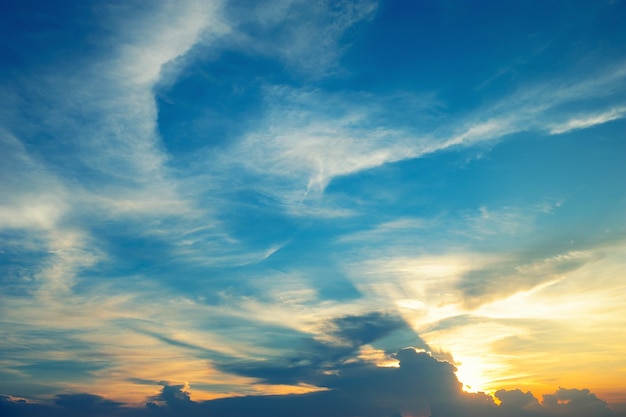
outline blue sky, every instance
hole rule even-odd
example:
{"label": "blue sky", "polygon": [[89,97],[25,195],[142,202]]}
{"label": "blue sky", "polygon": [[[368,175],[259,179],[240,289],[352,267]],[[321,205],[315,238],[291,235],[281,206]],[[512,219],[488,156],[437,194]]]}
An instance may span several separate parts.
{"label": "blue sky", "polygon": [[482,415],[619,415],[626,412],[626,335],[626,233],[626,38],[624,1],[525,1],[159,1],[47,2],[6,0],[0,6],[0,282],[0,409],[13,415],[244,415],[252,409],[270,415],[454,416],[467,411]]}

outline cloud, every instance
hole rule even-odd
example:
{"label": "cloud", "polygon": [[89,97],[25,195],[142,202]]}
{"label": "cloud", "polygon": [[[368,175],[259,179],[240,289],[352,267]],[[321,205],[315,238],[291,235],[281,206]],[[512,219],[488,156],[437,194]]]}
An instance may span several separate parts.
{"label": "cloud", "polygon": [[495,395],[501,403],[499,407],[503,414],[509,417],[526,416],[566,416],[570,417],[595,416],[614,416],[619,415],[608,408],[606,402],[601,400],[591,393],[586,389],[569,389],[559,388],[555,393],[543,395],[543,400],[541,405],[531,392],[523,392],[520,390],[498,390]]}
{"label": "cloud", "polygon": [[[602,73],[579,78],[551,90],[546,84],[468,113],[446,109],[435,93],[371,93],[322,90],[264,78],[261,82],[265,118],[238,138],[207,153],[194,154],[193,166],[181,174],[159,135],[158,91],[176,83],[186,64],[225,51],[275,58],[297,79],[319,79],[338,72],[346,34],[375,13],[375,2],[231,2],[156,2],[94,5],[89,25],[98,29],[89,36],[77,36],[70,30],[72,42],[83,42],[75,58],[31,66],[0,86],[5,102],[0,105],[0,195],[1,282],[0,313],[9,337],[0,343],[11,359],[3,361],[3,387],[9,387],[17,374],[36,385],[38,376],[62,368],[85,380],[84,389],[130,397],[144,395],[155,387],[131,387],[129,374],[145,380],[169,379],[161,394],[151,400],[158,409],[181,407],[197,408],[182,380],[204,385],[196,392],[249,393],[267,383],[316,384],[369,348],[385,359],[397,339],[411,339],[412,345],[425,349],[429,345],[412,331],[483,306],[484,320],[517,318],[512,305],[529,314],[551,313],[564,317],[576,306],[591,307],[564,279],[559,285],[542,287],[588,266],[596,258],[573,251],[521,259],[459,248],[446,253],[416,254],[414,231],[424,231],[421,221],[385,221],[370,231],[339,243],[368,240],[377,246],[372,260],[337,252],[338,266],[354,263],[355,299],[337,302],[319,289],[334,277],[320,279],[320,270],[299,270],[295,279],[276,279],[284,269],[289,244],[280,246],[301,230],[302,218],[358,217],[361,208],[347,209],[328,196],[327,187],[338,178],[450,148],[494,141],[521,130],[582,129],[624,116],[622,106],[613,111],[571,112],[566,107],[600,91],[617,96],[623,89],[624,72]],[[516,211],[489,208],[471,226],[482,237],[519,234],[528,223]],[[245,223],[249,229],[235,234],[228,228],[262,206],[254,201],[245,212],[239,191],[270,197],[267,204],[278,216]],[[131,412],[102,398],[87,395],[59,398],[53,412],[79,413],[71,404],[114,412]],[[272,228],[294,213],[300,217],[285,226],[286,234],[250,243],[248,232],[262,224]],[[570,298],[556,309],[545,296],[541,308],[530,308],[529,295],[564,287]],[[377,239],[396,235],[404,230],[403,252],[388,257],[397,247],[382,248]],[[48,394],[77,390],[71,378],[60,378],[58,386],[46,388]],[[325,264],[318,240],[306,248],[313,263]],[[363,312],[372,306],[397,307],[401,315]],[[257,275],[245,266],[271,265]],[[71,25],[61,7],[54,18]],[[520,330],[507,323],[502,338]],[[459,303],[459,294],[468,295],[472,303]],[[607,306],[619,306],[614,293]],[[46,50],[56,51],[58,45],[44,44]]]}
{"label": "cloud", "polygon": [[[2,183],[3,193],[11,197],[0,206],[0,227],[40,236],[40,250],[50,252],[49,264],[41,266],[38,276],[43,283],[51,283],[47,288],[67,289],[74,285],[76,274],[106,258],[85,219],[95,217],[111,219],[121,212],[151,212],[181,210],[186,204],[177,196],[173,185],[164,179],[163,156],[155,145],[154,128],[156,113],[150,90],[155,80],[150,74],[153,70],[158,74],[162,65],[187,50],[195,37],[182,35],[184,25],[177,25],[176,33],[158,28],[158,32],[177,40],[163,50],[163,44],[146,44],[145,40],[153,38],[145,26],[146,22],[139,19],[134,24],[135,35],[127,37],[118,33],[103,41],[120,42],[115,47],[103,49],[80,58],[81,71],[70,74],[66,64],[44,69],[33,67],[26,70],[11,85],[3,84],[0,88],[11,96],[21,97],[16,104],[3,108],[1,137],[3,152],[0,165],[9,170],[12,180]],[[132,46],[138,47],[144,57],[167,50],[167,54],[145,62],[135,54],[127,54],[119,51]],[[102,21],[119,19],[114,7],[103,8],[100,24],[105,25]],[[36,138],[42,135],[53,138],[54,146],[35,146]],[[132,77],[133,70],[149,77],[149,84]],[[127,20],[124,24],[118,22],[118,31],[128,30],[132,23]],[[150,24],[164,23],[171,13],[152,20]],[[122,53],[125,67],[110,56]],[[119,201],[133,199],[134,205]],[[191,32],[196,33],[199,27],[192,25]],[[177,6],[176,10],[184,15],[184,9]]]}
{"label": "cloud", "polygon": [[145,407],[134,408],[90,394],[65,394],[57,396],[52,404],[36,404],[6,396],[0,397],[0,411],[10,416],[59,415],[82,416],[92,415],[129,416],[212,415],[222,417],[243,417],[252,413],[260,417],[276,417],[297,415],[303,417],[324,415],[329,417],[350,416],[376,417],[403,416],[458,417],[476,416],[499,417],[616,416],[605,403],[587,390],[559,389],[556,393],[544,395],[542,404],[530,392],[500,390],[495,394],[501,405],[496,405],[492,398],[482,393],[469,394],[463,391],[454,373],[455,367],[446,362],[437,360],[427,353],[418,351],[413,348],[406,348],[396,353],[395,357],[399,360],[399,367],[378,367],[370,363],[360,362],[345,364],[335,373],[326,375],[320,380],[328,390],[299,395],[274,395],[235,397],[198,402],[191,398],[191,388],[185,384],[171,385],[161,381],[161,392],[148,398]]}
{"label": "cloud", "polygon": [[227,4],[225,13],[234,29],[232,35],[227,41],[232,49],[278,57],[293,71],[307,77],[320,78],[339,71],[338,60],[346,46],[344,42],[340,42],[347,31],[360,22],[372,17],[377,7],[377,2],[369,0],[356,2],[348,1],[323,1],[311,2],[300,0],[280,0],[276,1],[247,1]]}
{"label": "cloud", "polygon": [[[623,240],[617,236],[585,242],[562,242],[560,236],[539,243],[534,239],[526,240],[542,222],[534,217],[551,215],[531,206],[524,208],[490,209],[474,223],[465,220],[455,224],[455,216],[447,215],[435,223],[426,219],[422,228],[390,233],[385,239],[375,239],[371,242],[352,239],[348,254],[342,253],[346,273],[365,299],[380,305],[395,305],[398,312],[431,348],[443,347],[453,355],[460,380],[474,389],[494,390],[505,387],[531,389],[535,380],[540,379],[548,386],[592,383],[605,394],[615,382],[610,375],[619,355],[616,349],[623,345],[622,337],[607,329],[622,325],[623,304],[618,299],[620,283],[618,270],[623,263]],[[450,239],[450,233],[464,227],[472,231],[468,240]],[[489,238],[490,245],[483,247],[481,229],[500,231],[495,238]],[[593,356],[610,358],[600,370]],[[550,359],[556,353],[561,360],[554,362]],[[554,379],[559,369],[568,371]],[[446,233],[438,234],[440,224]],[[413,234],[412,239],[407,241],[406,234]],[[572,323],[589,323],[578,327]],[[514,236],[502,238],[507,232]],[[591,358],[586,352],[596,352]]]}
{"label": "cloud", "polygon": [[587,389],[568,389],[560,388],[553,394],[547,394],[543,396],[543,404],[544,408],[557,415],[578,416],[611,416],[613,413],[608,408],[606,403],[598,398]]}
{"label": "cloud", "polygon": [[[383,128],[371,129],[367,126],[358,126],[368,118],[371,109],[355,110],[346,101],[315,92],[299,91],[284,87],[268,88],[268,99],[272,104],[272,110],[264,126],[247,135],[233,151],[232,157],[243,154],[249,155],[246,160],[229,160],[229,155],[224,155],[224,164],[243,164],[243,168],[258,175],[267,176],[282,198],[289,202],[301,202],[310,193],[318,197],[332,178],[380,165],[391,160],[404,159],[409,149],[402,143],[398,143],[396,132]],[[332,114],[319,114],[320,106],[327,108],[326,100],[334,101],[337,107]]]}
{"label": "cloud", "polygon": [[563,253],[547,258],[532,259],[514,258],[491,264],[483,268],[477,268],[466,273],[458,283],[457,288],[462,292],[461,297],[468,307],[475,307],[487,302],[504,298],[517,292],[530,290],[542,284],[555,282],[562,278],[563,274],[574,271],[593,261],[598,255],[583,251],[572,251],[567,253]]}
{"label": "cloud", "polygon": [[361,363],[347,364],[341,367],[336,374],[331,374],[321,378],[321,382],[330,390],[301,396],[283,397],[254,397],[244,398],[239,401],[235,399],[225,399],[206,403],[207,408],[217,414],[238,416],[244,415],[247,409],[255,409],[259,415],[289,416],[295,412],[303,416],[327,415],[331,416],[342,415],[389,416],[397,412],[410,413],[418,415],[428,415],[431,397],[442,397],[456,392],[459,387],[453,373],[453,367],[444,362],[439,362],[426,353],[417,353],[413,348],[398,353],[400,368],[380,368],[371,364]]}
{"label": "cloud", "polygon": [[106,415],[117,412],[122,404],[121,403],[105,399],[99,396],[85,393],[79,394],[62,394],[57,396],[54,403],[66,409],[82,413],[89,413],[93,415],[98,415],[102,414]]}
{"label": "cloud", "polygon": [[[110,8],[109,14],[114,10],[113,19],[107,24],[117,26],[117,33],[121,36],[119,49],[115,52],[110,69],[110,77],[114,77],[116,82],[137,86],[152,86],[158,82],[168,82],[163,78],[176,76],[173,66],[177,64],[176,60],[182,57],[195,45],[200,42],[213,42],[215,38],[230,32],[227,24],[219,18],[221,1],[205,2],[192,0],[182,2],[164,1],[146,8],[137,4],[129,4]],[[107,5],[101,7],[101,11],[107,12]],[[167,73],[162,72],[166,65]]]}
{"label": "cloud", "polygon": [[429,221],[424,219],[412,218],[402,218],[380,224],[370,229],[359,231],[355,233],[347,235],[343,235],[337,240],[342,243],[364,243],[380,241],[384,239],[392,239],[397,240],[399,236],[405,234],[412,235],[421,229],[426,229],[429,225]]}
{"label": "cloud", "polygon": [[[448,110],[437,94],[411,91],[383,94],[348,91],[325,91],[321,89],[295,87],[285,84],[265,83],[262,94],[265,111],[263,118],[257,121],[231,145],[223,149],[211,150],[211,166],[205,166],[205,171],[217,173],[214,178],[219,181],[220,176],[216,171],[229,173],[228,178],[240,177],[246,188],[277,198],[291,214],[313,214],[305,208],[321,200],[326,188],[333,180],[392,163],[423,157],[434,153],[461,147],[488,146],[519,132],[562,133],[576,128],[588,127],[623,117],[623,106],[614,107],[599,114],[596,108],[580,113],[572,120],[572,108],[584,101],[602,100],[598,92],[604,89],[611,98],[626,88],[625,73],[619,64],[588,77],[573,73],[563,77],[566,81],[520,85],[517,91],[467,112]],[[598,106],[607,107],[603,101]]]}
{"label": "cloud", "polygon": [[8,416],[25,417],[37,417],[42,416],[59,417],[66,416],[70,417],[97,416],[113,416],[132,415],[126,407],[122,404],[96,395],[85,393],[78,393],[76,394],[62,394],[57,396],[52,403],[47,404],[32,402],[21,399],[16,399],[6,396],[0,396],[0,414]]}
{"label": "cloud", "polygon": [[169,385],[165,382],[161,382],[160,385],[164,385],[161,391],[158,395],[151,397],[148,406],[161,404],[166,406],[180,409],[181,408],[186,408],[194,405],[193,400],[192,402],[188,391],[189,387],[188,385]]}
{"label": "cloud", "polygon": [[335,330],[329,331],[330,335],[336,339],[339,344],[345,344],[356,347],[369,344],[395,331],[406,327],[406,324],[399,318],[382,314],[378,312],[373,312],[366,315],[358,316],[347,316],[334,319],[329,325]]}
{"label": "cloud", "polygon": [[583,115],[577,118],[573,118],[562,124],[554,125],[550,130],[550,134],[560,134],[579,129],[584,129],[623,118],[626,116],[626,107],[617,107],[603,113]]}
{"label": "cloud", "polygon": [[[72,56],[69,64],[62,60],[27,67],[9,83],[1,83],[0,89],[10,100],[0,105],[0,174],[4,180],[0,184],[0,192],[7,197],[0,204],[0,238],[6,251],[13,255],[2,265],[3,277],[12,275],[29,262],[30,284],[21,285],[37,298],[36,304],[49,311],[58,308],[60,292],[66,298],[77,284],[86,283],[84,272],[119,264],[120,254],[110,252],[121,241],[138,238],[199,264],[256,262],[267,257],[267,248],[250,252],[220,229],[209,210],[197,206],[194,196],[189,194],[168,167],[168,156],[162,147],[157,127],[158,113],[153,88],[175,79],[196,44],[210,45],[229,29],[221,22],[219,2],[173,2],[163,1],[146,6],[136,2],[97,5],[83,10],[94,27],[88,52]],[[66,22],[59,37],[52,37],[45,50],[60,46],[53,43],[81,24],[65,17],[60,9],[40,11]],[[200,226],[205,229],[196,245],[184,245],[185,237]],[[15,286],[21,279],[11,279]]]}
{"label": "cloud", "polygon": [[[399,317],[379,312],[371,312],[367,314],[337,317],[318,324],[318,334],[314,337],[302,335],[291,349],[277,358],[258,361],[226,361],[216,365],[224,371],[250,377],[259,378],[266,382],[276,384],[302,384],[319,385],[319,381],[324,379],[325,373],[333,373],[344,362],[355,356],[361,347],[368,345],[376,346],[380,343],[384,343],[384,339],[395,333],[410,334],[412,341],[421,348],[429,348],[414,332],[409,329],[406,323]],[[292,352],[293,347],[297,353]]]}
{"label": "cloud", "polygon": [[525,393],[518,389],[515,390],[500,390],[496,391],[495,396],[501,403],[500,405],[503,411],[509,415],[513,416],[513,413],[519,412],[523,410],[526,412],[541,412],[541,406],[538,401],[531,392],[525,392]]}

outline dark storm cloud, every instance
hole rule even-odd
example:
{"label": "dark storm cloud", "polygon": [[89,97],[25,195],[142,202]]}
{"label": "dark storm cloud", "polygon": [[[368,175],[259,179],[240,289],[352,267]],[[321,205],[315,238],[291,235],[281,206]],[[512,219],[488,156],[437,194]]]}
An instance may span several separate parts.
{"label": "dark storm cloud", "polygon": [[396,417],[419,416],[442,417],[615,417],[619,415],[608,409],[606,403],[585,389],[560,389],[554,394],[544,395],[542,404],[529,392],[500,390],[495,394],[502,404],[496,405],[492,398],[482,393],[471,394],[462,391],[461,384],[456,377],[454,366],[413,348],[406,348],[395,354],[401,366],[386,368],[363,362],[355,362],[342,365],[335,374],[325,375],[322,381],[327,390],[301,395],[277,395],[236,397],[198,402],[194,401],[184,385],[169,385],[164,383],[160,393],[147,399],[145,407],[133,408],[90,394],[60,394],[52,404],[34,404],[7,396],[0,396],[0,415],[9,417],[36,416],[68,416],[72,417],[95,416],[126,417],[191,416],[236,417],[252,416],[259,417]]}

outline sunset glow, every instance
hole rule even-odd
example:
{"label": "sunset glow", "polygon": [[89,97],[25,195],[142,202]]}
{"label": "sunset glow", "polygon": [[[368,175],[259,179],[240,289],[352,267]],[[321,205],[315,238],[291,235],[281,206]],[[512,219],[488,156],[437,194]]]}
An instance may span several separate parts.
{"label": "sunset glow", "polygon": [[5,0],[0,3],[0,399],[0,417],[106,417],[626,417],[626,24],[626,0],[413,0],[123,0],[82,1]]}

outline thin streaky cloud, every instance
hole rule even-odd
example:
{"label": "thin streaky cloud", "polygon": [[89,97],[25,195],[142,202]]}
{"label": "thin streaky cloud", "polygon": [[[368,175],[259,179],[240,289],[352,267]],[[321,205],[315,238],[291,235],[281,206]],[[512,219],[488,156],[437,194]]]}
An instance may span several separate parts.
{"label": "thin streaky cloud", "polygon": [[[245,137],[232,151],[232,155],[224,155],[222,163],[242,165],[245,170],[266,176],[272,186],[260,189],[266,193],[276,194],[286,201],[305,201],[317,198],[334,178],[349,175],[390,163],[421,157],[460,146],[469,146],[496,141],[513,134],[535,130],[546,130],[552,134],[568,125],[567,131],[579,125],[589,127],[622,117],[622,108],[614,109],[602,115],[555,127],[555,121],[564,117],[560,108],[595,96],[598,90],[609,88],[620,90],[624,88],[624,71],[618,70],[577,80],[567,84],[549,88],[551,94],[545,95],[546,86],[530,86],[495,103],[458,118],[451,114],[446,118],[453,121],[435,129],[425,124],[419,133],[401,128],[391,129],[376,124],[370,125],[369,120],[393,120],[393,115],[377,105],[374,97],[364,102],[346,101],[338,96],[325,96],[315,91],[294,91],[284,87],[267,88],[267,100],[272,110],[263,126]],[[253,155],[251,159],[240,161],[235,156],[243,153]],[[329,101],[335,105],[335,111],[329,114],[326,106]],[[414,117],[420,118],[419,110]]]}
{"label": "thin streaky cloud", "polygon": [[568,121],[562,124],[555,125],[550,131],[551,134],[560,134],[579,129],[584,129],[599,125],[625,117],[626,113],[626,107],[619,107],[600,114],[590,114],[568,120]]}
{"label": "thin streaky cloud", "polygon": [[430,3],[359,1],[162,1],[156,2],[71,3],[9,2],[0,16],[0,158],[0,415],[54,416],[283,415],[390,417],[425,416],[618,416],[626,407],[624,347],[624,287],[626,214],[623,128],[625,117],[624,2],[538,3],[504,4],[486,8],[457,1]]}

